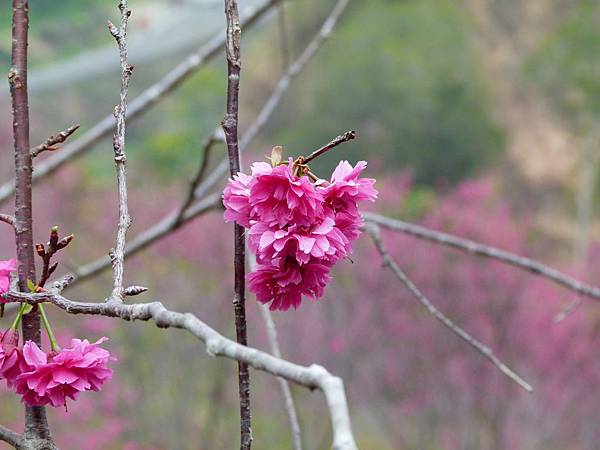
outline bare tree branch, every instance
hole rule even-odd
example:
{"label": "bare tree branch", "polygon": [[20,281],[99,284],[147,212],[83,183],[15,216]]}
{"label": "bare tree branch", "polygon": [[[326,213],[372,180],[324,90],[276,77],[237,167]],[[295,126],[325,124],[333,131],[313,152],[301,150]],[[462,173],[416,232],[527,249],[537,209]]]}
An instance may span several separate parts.
{"label": "bare tree branch", "polygon": [[[225,0],[225,12],[227,24],[226,31],[227,87],[226,114],[221,124],[224,132],[228,150],[230,173],[232,177],[240,171],[240,159],[238,133],[239,107],[239,93],[241,69],[241,30],[237,0]],[[233,301],[235,316],[236,339],[239,344],[247,345],[247,328],[245,298],[245,231],[243,226],[236,222],[234,226],[234,297]],[[250,394],[250,376],[248,366],[245,362],[238,361],[239,374],[238,378],[239,389],[241,441],[240,450],[251,450],[252,441]]]}
{"label": "bare tree branch", "polygon": [[0,222],[3,222],[13,227],[14,229],[15,225],[15,217],[11,215],[5,214],[0,214]]}
{"label": "bare tree branch", "polygon": [[116,167],[119,199],[119,218],[115,248],[109,253],[112,262],[114,282],[112,296],[123,301],[124,252],[127,232],[131,224],[131,218],[128,211],[126,171],[125,137],[128,87],[133,70],[133,66],[128,63],[127,56],[127,26],[131,11],[127,5],[127,0],[120,0],[119,9],[121,14],[120,25],[118,29],[109,21],[109,30],[117,42],[119,50],[121,69],[121,83],[120,100],[114,111],[116,122],[116,130],[113,138],[114,158]]}
{"label": "bare tree branch", "polygon": [[314,151],[308,156],[303,158],[303,162],[307,163],[318,157],[341,144],[347,142],[356,138],[356,133],[354,130],[350,130],[339,136],[338,136],[324,146]]}
{"label": "bare tree branch", "polygon": [[382,227],[453,248],[471,253],[475,255],[500,261],[542,277],[577,293],[600,301],[600,288],[581,282],[538,261],[503,250],[445,233],[432,230],[428,228],[373,213],[364,213],[363,216],[366,222],[374,223]]}
{"label": "bare tree branch", "polygon": [[222,128],[217,127],[205,141],[202,148],[202,159],[199,167],[191,182],[188,190],[182,203],[179,208],[175,222],[178,227],[185,219],[185,213],[189,207],[193,204],[196,199],[195,192],[198,186],[205,176],[209,165],[210,155],[215,145],[225,141],[225,140]]}
{"label": "bare tree branch", "polygon": [[[24,292],[28,290],[28,280],[35,280],[36,273],[33,249],[32,196],[32,159],[30,153],[28,92],[27,83],[29,8],[28,0],[13,0],[12,33],[12,50],[11,67],[8,78],[10,87],[13,117],[16,192],[15,207],[15,231],[18,266],[18,279],[19,289]],[[48,426],[45,407],[25,407],[25,429],[22,442],[24,446],[34,442],[41,442],[44,449],[55,449]],[[30,340],[41,345],[40,328],[40,315],[35,307],[30,313],[23,316],[22,321],[23,341]]]}
{"label": "bare tree branch", "polygon": [[32,148],[30,151],[31,157],[34,158],[44,151],[54,151],[58,149],[57,145],[63,143],[80,127],[79,123],[68,128],[54,136],[50,136],[44,143]]}
{"label": "bare tree branch", "polygon": [[434,306],[428,298],[422,293],[399,267],[390,256],[383,244],[378,226],[373,224],[368,224],[364,227],[371,237],[382,258],[383,262],[408,289],[413,295],[434,317],[455,334],[489,360],[506,376],[528,392],[532,392],[532,387],[498,358],[494,355],[493,350],[483,344],[453,322]]}
{"label": "bare tree branch", "polygon": [[20,448],[22,445],[22,436],[13,431],[1,425],[0,426],[0,441],[4,441],[15,448]]}
{"label": "bare tree branch", "polygon": [[[225,44],[225,39],[221,33],[217,33],[209,42],[196,52],[190,55],[161,79],[144,91],[129,104],[126,119],[131,120],[143,114],[172,92],[197,71],[210,61],[220,54]],[[48,158],[36,166],[36,170],[33,176],[33,181],[37,182],[51,175],[68,162],[83,154],[90,149],[102,139],[110,135],[114,128],[114,116],[109,114],[82,135],[79,139],[65,145],[60,152]],[[253,26],[271,10],[280,0],[266,0],[254,9],[249,11],[243,21],[244,28]],[[13,180],[0,186],[0,203],[6,201],[15,191],[15,184]]]}
{"label": "bare tree branch", "polygon": [[56,282],[49,291],[38,294],[29,294],[11,291],[7,295],[9,301],[29,303],[33,305],[46,302],[52,303],[70,314],[98,315],[123,319],[127,321],[154,321],[158,328],[175,328],[187,330],[206,345],[207,352],[212,356],[221,356],[242,362],[254,368],[288,380],[310,389],[319,389],[325,394],[330,414],[333,433],[332,449],[337,450],[356,450],[357,448],[352,432],[346,397],[342,379],[332,375],[323,367],[316,365],[305,367],[275,357],[267,353],[237,343],[223,336],[203,322],[192,313],[181,313],[168,310],[159,302],[136,304],[125,304],[112,297],[101,303],[91,303],[68,300],[59,293],[62,284],[69,280]]}

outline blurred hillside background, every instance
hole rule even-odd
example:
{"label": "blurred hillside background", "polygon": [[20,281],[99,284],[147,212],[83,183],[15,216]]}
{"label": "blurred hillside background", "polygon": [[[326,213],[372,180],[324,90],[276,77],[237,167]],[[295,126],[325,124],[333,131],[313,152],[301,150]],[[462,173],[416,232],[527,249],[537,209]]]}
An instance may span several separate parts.
{"label": "blurred hillside background", "polygon": [[[264,157],[273,145],[283,145],[287,155],[306,154],[347,129],[356,129],[360,138],[331,152],[314,164],[314,171],[325,178],[339,159],[369,160],[368,176],[377,177],[381,195],[372,209],[534,257],[599,285],[600,231],[598,220],[600,141],[600,3],[592,0],[354,0],[326,45],[294,83],[274,117],[243,159],[245,164]],[[275,316],[285,357],[300,363],[320,363],[345,379],[359,447],[367,449],[600,450],[600,306],[588,300],[562,323],[552,319],[575,298],[569,293],[516,270],[385,232],[384,240],[401,265],[443,311],[492,348],[535,386],[530,396],[511,384],[478,355],[436,323],[380,265],[378,257],[367,237],[358,243],[353,261],[340,264],[323,300]],[[182,332],[157,330],[151,326],[64,315],[52,309],[52,320],[65,326],[61,336],[111,337],[111,348],[119,357],[114,381],[99,395],[88,395],[65,411],[51,410],[50,421],[60,449],[232,449],[238,444],[237,365],[206,356],[202,347]],[[81,123],[83,132],[112,111],[118,96],[118,56],[105,22],[118,16],[115,0],[31,0],[30,76],[33,145],[74,123]],[[133,237],[176,207],[202,157],[202,142],[224,116],[226,75],[224,57],[219,57],[128,127],[127,145]],[[151,288],[145,298],[161,298],[172,309],[191,311],[229,337],[234,335],[231,302],[231,230],[214,211],[128,261],[127,280]],[[101,257],[112,246],[117,217],[112,144],[107,138],[34,189],[36,241],[46,241],[48,228],[57,223],[64,233],[75,233],[76,241],[62,257],[62,271]],[[130,0],[130,61],[136,65],[129,98],[136,96],[225,26],[220,0]],[[243,35],[242,128],[252,121],[282,72],[281,30],[275,10]],[[255,448],[269,450],[291,448],[290,432],[276,379],[253,372]],[[329,0],[283,1],[290,56],[298,56],[335,2]],[[327,450],[330,441],[328,420],[321,396],[292,388],[299,410],[306,450]],[[9,181],[14,166],[8,83],[0,94],[0,182]],[[0,3],[0,67],[5,74],[10,66],[10,4]],[[100,299],[106,295],[110,273],[75,287],[70,297]],[[250,343],[267,349],[267,342],[257,303],[249,296]],[[1,393],[1,422],[19,427],[21,411],[16,396]],[[14,257],[14,237],[7,228],[0,235],[0,260]],[[213,155],[215,164],[226,152],[221,145]],[[240,0],[241,11],[260,0]]]}

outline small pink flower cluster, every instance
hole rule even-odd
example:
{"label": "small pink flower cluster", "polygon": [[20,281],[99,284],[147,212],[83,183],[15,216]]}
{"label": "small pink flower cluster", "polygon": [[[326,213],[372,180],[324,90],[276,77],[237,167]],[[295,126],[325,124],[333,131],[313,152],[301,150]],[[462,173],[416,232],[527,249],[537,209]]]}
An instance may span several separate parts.
{"label": "small pink flower cluster", "polygon": [[108,362],[116,359],[106,350],[97,346],[108,339],[104,337],[91,345],[87,340],[72,339],[70,347],[64,348],[56,352],[44,353],[33,341],[27,341],[20,349],[18,345],[19,335],[16,329],[11,328],[5,331],[0,331],[0,379],[5,379],[8,387],[12,389],[21,396],[24,403],[28,406],[41,406],[50,405],[55,407],[66,406],[67,397],[75,401],[80,392],[92,390],[99,391],[102,385],[111,379],[113,371],[108,366]]}
{"label": "small pink flower cluster", "polygon": [[230,180],[223,193],[226,222],[234,221],[248,229],[248,242],[251,249],[256,255],[258,267],[248,275],[249,288],[261,303],[270,304],[270,310],[287,310],[291,307],[298,308],[304,295],[316,300],[321,297],[330,278],[329,272],[334,264],[352,251],[352,243],[359,235],[362,222],[357,205],[361,201],[374,201],[377,196],[374,179],[358,177],[367,165],[363,160],[353,167],[346,161],[341,161],[333,173],[330,182],[318,180],[314,183],[306,176],[297,175],[298,168],[291,158],[287,163],[273,166],[264,162],[255,162],[251,168],[252,175],[239,173]]}

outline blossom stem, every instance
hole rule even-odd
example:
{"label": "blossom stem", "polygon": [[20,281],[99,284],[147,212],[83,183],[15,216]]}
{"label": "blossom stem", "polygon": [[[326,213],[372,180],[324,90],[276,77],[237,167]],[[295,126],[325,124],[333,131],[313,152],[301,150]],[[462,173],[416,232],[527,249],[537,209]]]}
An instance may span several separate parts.
{"label": "blossom stem", "polygon": [[44,306],[40,303],[38,306],[44,327],[47,333],[48,337],[50,341],[52,351],[60,351],[60,347],[57,342],[49,321],[45,312]]}
{"label": "blossom stem", "polygon": [[343,143],[347,142],[356,138],[356,133],[354,130],[350,130],[341,135],[336,137],[330,142],[324,146],[314,151],[309,155],[303,158],[302,163],[305,164],[315,159],[333,148],[334,148]]}
{"label": "blossom stem", "polygon": [[20,307],[18,312],[10,328],[11,329],[17,329],[17,328],[20,324],[24,312],[28,305],[27,303],[23,303]]}

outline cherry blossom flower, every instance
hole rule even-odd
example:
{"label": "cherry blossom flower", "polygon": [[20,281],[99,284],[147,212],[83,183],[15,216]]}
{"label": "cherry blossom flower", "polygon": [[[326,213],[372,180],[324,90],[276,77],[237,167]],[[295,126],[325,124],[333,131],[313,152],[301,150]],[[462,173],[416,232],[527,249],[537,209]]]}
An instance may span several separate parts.
{"label": "cherry blossom flower", "polygon": [[375,201],[377,197],[377,191],[374,187],[375,179],[369,178],[358,178],[367,165],[366,161],[359,161],[354,168],[345,160],[340,162],[334,171],[331,178],[331,182],[327,184],[320,181],[317,190],[321,192],[324,197],[326,203],[330,204],[336,212],[340,211],[344,211],[358,215],[357,203],[361,201]]}
{"label": "cherry blossom flower", "polygon": [[67,397],[75,401],[81,392],[90,390],[99,391],[102,385],[111,379],[113,371],[108,366],[109,362],[115,360],[108,351],[97,346],[108,339],[104,337],[91,345],[87,340],[72,339],[70,347],[55,352],[45,353],[33,341],[27,341],[23,347],[22,373],[16,378],[14,387],[17,393],[21,395],[24,403],[29,406],[42,406],[50,404],[55,407],[66,406]]}
{"label": "cherry blossom flower", "polygon": [[299,265],[291,259],[287,259],[280,267],[272,265],[259,265],[257,269],[248,275],[249,290],[255,294],[259,302],[269,304],[269,309],[286,311],[291,307],[295,309],[300,307],[302,296],[307,296],[315,300],[322,297],[325,288],[330,279],[328,266],[315,262]]}
{"label": "cherry blossom flower", "polygon": [[16,378],[21,372],[20,368],[21,354],[19,347],[18,349],[19,334],[16,329],[11,328],[4,331],[0,331],[0,378],[6,379],[8,387],[12,386]]}
{"label": "cherry blossom flower", "polygon": [[249,202],[250,188],[250,184],[254,179],[253,177],[240,172],[230,180],[223,192],[223,201],[226,206],[224,217],[227,222],[236,222],[245,227],[249,226],[251,207]]}
{"label": "cherry blossom flower", "polygon": [[[0,295],[5,293],[10,290],[10,273],[16,270],[17,263],[15,259],[11,259],[4,261],[0,261]],[[3,302],[1,296],[0,298],[0,302]]]}
{"label": "cherry blossom flower", "polygon": [[344,234],[337,227],[332,215],[311,227],[303,227],[295,225],[290,226],[286,229],[269,226],[261,222],[255,222],[250,228],[248,232],[250,248],[256,253],[258,263],[263,264],[269,264],[273,260],[286,256],[293,256],[299,264],[307,264],[313,258],[320,258],[323,262],[332,264],[347,254],[350,248],[350,243]]}
{"label": "cherry blossom flower", "polygon": [[293,162],[290,158],[289,164],[272,167],[266,163],[254,163],[251,169],[255,180],[251,183],[249,202],[258,220],[269,225],[284,226],[288,224],[295,224],[301,226],[309,226],[319,219],[323,211],[323,197],[307,177],[293,175]]}

